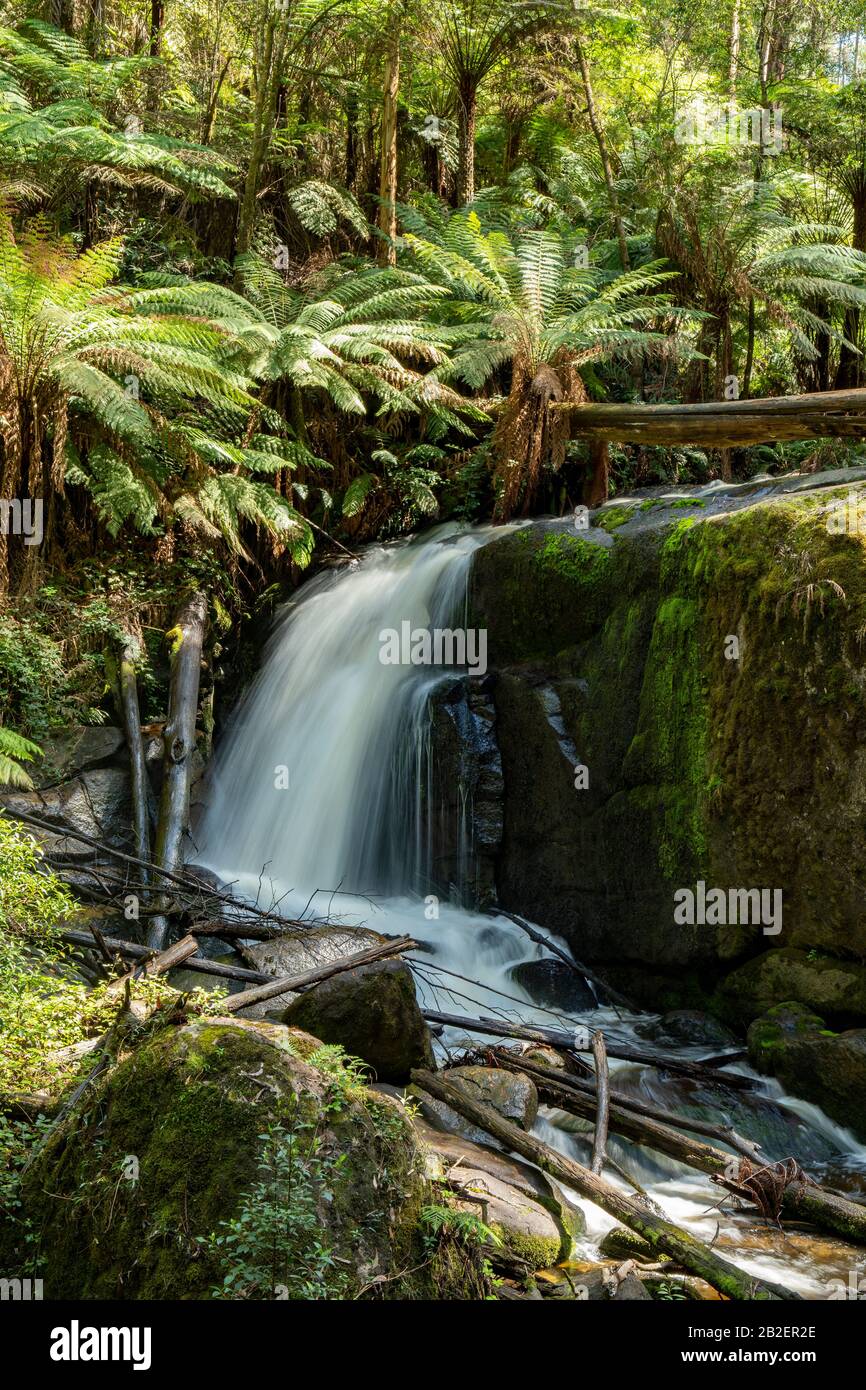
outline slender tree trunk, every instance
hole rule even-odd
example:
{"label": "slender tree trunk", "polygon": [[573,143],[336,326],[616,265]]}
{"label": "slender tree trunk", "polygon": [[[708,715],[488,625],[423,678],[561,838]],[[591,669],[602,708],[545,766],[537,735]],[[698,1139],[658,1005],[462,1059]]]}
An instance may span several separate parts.
{"label": "slender tree trunk", "polygon": [[[207,602],[203,593],[194,593],[181,608],[175,627],[168,635],[173,644],[172,651],[168,717],[164,732],[163,781],[154,859],[159,868],[174,874],[181,864],[183,839],[188,828],[191,761],[195,746],[195,734],[203,643],[207,620]],[[159,950],[163,949],[168,928],[167,918],[154,915],[149,926],[147,945]]]}
{"label": "slender tree trunk", "polygon": [[[163,34],[165,22],[165,5],[164,0],[151,0],[151,12],[149,34],[149,54],[151,58],[156,60],[161,58]],[[161,80],[159,69],[155,68],[148,76],[148,110],[153,111],[158,110]]]}
{"label": "slender tree trunk", "polygon": [[116,685],[118,701],[129,753],[133,812],[135,854],[143,860],[150,860],[150,833],[148,809],[149,790],[141,731],[141,719],[135,666],[140,654],[140,643],[131,636],[123,646],[119,654]]}
{"label": "slender tree trunk", "polygon": [[285,40],[285,26],[278,29],[276,19],[270,18],[267,22],[258,55],[257,69],[258,79],[254,111],[253,136],[239,214],[236,248],[238,253],[246,253],[251,245],[255,223],[261,174],[267,160],[273,133],[276,99]]}
{"label": "slender tree trunk", "polygon": [[754,296],[750,296],[748,306],[747,335],[747,347],[740,398],[747,400],[750,394],[751,379],[754,357],[755,331],[755,303]]}
{"label": "slender tree trunk", "polygon": [[[844,344],[840,348],[839,362],[835,382],[836,389],[847,389],[860,386],[863,381],[862,358]],[[866,251],[866,170],[862,170],[853,202],[853,233],[852,242],[855,249],[862,252]],[[860,309],[851,307],[846,310],[844,320],[844,335],[850,341],[857,346],[860,335]]]}
{"label": "slender tree trunk", "polygon": [[477,98],[478,82],[474,76],[468,75],[461,79],[458,90],[458,164],[456,197],[457,207],[464,207],[473,201],[475,196],[475,144],[477,117]]}
{"label": "slender tree trunk", "polygon": [[353,89],[348,93],[346,108],[345,172],[345,184],[349,190],[353,191],[358,171],[357,125],[359,113],[359,105],[357,93]]}
{"label": "slender tree trunk", "polygon": [[378,226],[384,240],[380,240],[378,248],[378,259],[381,264],[396,265],[396,208],[398,165],[397,150],[397,103],[400,73],[400,40],[398,31],[393,37],[386,61],[383,94],[381,137]]}
{"label": "slender tree trunk", "polygon": [[615,186],[613,172],[603,125],[595,100],[589,69],[581,42],[578,38],[576,45],[578,59],[587,105],[588,119],[599,150],[611,214],[614,220],[622,268],[625,272],[630,269],[630,263],[624,226]]}
{"label": "slender tree trunk", "polygon": [[739,68],[741,29],[740,16],[741,0],[733,0],[729,45],[729,76],[728,87],[731,100],[736,99],[736,92]]}

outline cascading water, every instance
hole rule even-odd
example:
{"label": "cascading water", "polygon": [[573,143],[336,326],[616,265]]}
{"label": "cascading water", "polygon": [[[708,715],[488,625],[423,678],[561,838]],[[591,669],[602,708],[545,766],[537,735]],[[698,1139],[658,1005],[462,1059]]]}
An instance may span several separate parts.
{"label": "cascading water", "polygon": [[[467,580],[473,552],[500,530],[441,528],[422,540],[371,549],[351,567],[315,577],[285,610],[268,644],[262,667],[216,757],[207,811],[197,831],[198,860],[235,885],[238,895],[279,900],[284,915],[313,915],[396,933],[409,932],[425,944],[417,956],[419,993],[429,1006],[453,1013],[490,1013],[549,1024],[564,1021],[537,1005],[511,975],[516,964],[543,956],[513,922],[442,902],[431,906],[431,841],[427,808],[432,780],[430,697],[455,671],[426,665],[383,664],[381,634],[386,630],[451,628],[465,616]],[[784,1239],[744,1250],[736,1216],[715,1210],[719,1192],[680,1165],[616,1140],[610,1149],[674,1219],[711,1238],[717,1222],[737,1262],[815,1297],[826,1296],[826,1279],[849,1276],[850,1255],[824,1253],[820,1272],[811,1253],[793,1256]],[[774,1083],[762,1087],[774,1106],[762,1105],[812,1167],[866,1169],[866,1150],[812,1106],[788,1099]],[[615,1083],[670,1111],[708,1103],[717,1112],[730,1098],[720,1091],[709,1097],[652,1069],[614,1063]],[[575,1133],[575,1121],[548,1110],[538,1122],[544,1137],[562,1150],[585,1158],[585,1143]],[[633,1040],[641,1019],[600,1009],[587,1019],[609,1037]],[[761,1138],[761,1100],[734,1117],[736,1128]],[[584,1203],[591,1237],[598,1237],[612,1222]]]}

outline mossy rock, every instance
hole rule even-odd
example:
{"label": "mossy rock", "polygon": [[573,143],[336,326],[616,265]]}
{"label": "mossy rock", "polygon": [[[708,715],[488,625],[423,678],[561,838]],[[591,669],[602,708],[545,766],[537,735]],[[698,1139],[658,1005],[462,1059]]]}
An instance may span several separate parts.
{"label": "mossy rock", "polygon": [[325,1178],[312,1186],[321,1241],[332,1251],[341,1275],[341,1297],[353,1297],[365,1290],[396,1298],[439,1297],[436,1263],[419,1234],[419,1212],[431,1199],[424,1158],[409,1118],[396,1100],[372,1092],[344,1072],[341,1063],[313,1037],[265,1022],[215,1018],[165,1030],[118,1062],[51,1137],[28,1169],[22,1188],[23,1213],[37,1242],[26,1251],[16,1250],[16,1225],[0,1229],[0,1254],[5,1271],[20,1268],[25,1255],[43,1282],[47,1299],[208,1299],[223,1282],[226,1259],[207,1239],[238,1212],[245,1193],[260,1174],[261,1135],[271,1125],[313,1126]]}
{"label": "mossy rock", "polygon": [[792,1000],[811,1010],[837,1028],[866,1022],[866,966],[794,948],[782,948],[768,951],[737,968],[721,984],[720,993],[731,1015],[744,1025],[775,1006]]}
{"label": "mossy rock", "polygon": [[404,962],[388,960],[358,967],[327,979],[289,1005],[282,1018],[286,1024],[312,1033],[327,1043],[339,1045],[368,1064],[380,1082],[404,1082],[414,1068],[427,1069],[435,1066],[429,1032],[418,1005],[412,973]]}
{"label": "mossy rock", "polygon": [[[828,529],[829,510],[848,490],[819,475],[793,487],[786,479],[738,489],[643,508],[640,496],[593,514],[590,530],[577,534],[567,521],[540,521],[493,541],[474,555],[471,588],[473,622],[488,629],[488,657],[503,775],[503,832],[496,872],[500,903],[567,937],[579,956],[622,985],[631,973],[642,1003],[650,1007],[711,1009],[726,1021],[745,1023],[717,986],[736,966],[779,946],[866,960],[866,925],[852,864],[866,857],[866,746],[861,735],[866,676],[862,639],[866,623],[866,538]],[[710,887],[783,890],[783,931],[771,935],[759,921],[688,927],[673,922],[674,892],[701,879]],[[575,784],[575,763],[588,769],[588,786]],[[856,1021],[860,1013],[841,1010],[840,1021]]]}
{"label": "mossy rock", "polygon": [[760,1073],[776,1077],[788,1091],[820,1106],[827,1114],[862,1140],[866,1140],[866,1029],[848,1030],[837,1034],[825,1026],[824,1020],[800,1004],[789,1001],[775,1007],[752,1024],[748,1032],[749,1061]]}

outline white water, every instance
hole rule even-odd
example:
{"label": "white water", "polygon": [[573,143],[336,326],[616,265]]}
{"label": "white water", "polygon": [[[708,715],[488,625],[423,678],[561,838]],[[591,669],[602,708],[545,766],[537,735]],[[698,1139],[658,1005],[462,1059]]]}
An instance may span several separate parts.
{"label": "white water", "polygon": [[[431,917],[429,845],[423,809],[430,776],[429,697],[436,684],[456,672],[379,662],[382,629],[453,627],[464,622],[467,579],[472,553],[494,533],[451,527],[415,542],[372,548],[348,569],[316,576],[283,612],[266,649],[262,665],[215,760],[207,812],[197,832],[198,858],[241,894],[267,906],[278,900],[285,916],[306,915],[414,935],[427,948],[417,956],[420,994],[427,1006],[451,1013],[492,1014],[541,1023],[577,1023],[538,1007],[510,975],[515,964],[544,955],[514,923],[442,902]],[[672,1218],[711,1238],[719,1222],[724,1236],[749,1228],[741,1219],[713,1210],[721,1192],[671,1160],[658,1161],[626,1145],[624,1162]],[[827,1252],[818,1273],[807,1256],[777,1244],[771,1251],[736,1252],[739,1263],[813,1297],[826,1297],[826,1279],[848,1272],[844,1254]],[[866,1150],[814,1108],[787,1098],[773,1085],[774,1099],[866,1166]],[[538,1124],[545,1138],[567,1153],[584,1156],[578,1141],[560,1126],[565,1118],[547,1111]],[[633,1019],[604,1009],[586,1018],[609,1037],[634,1040]],[[613,1223],[583,1202],[592,1238]],[[654,1087],[656,1102],[677,1108],[674,1082]],[[614,1064],[618,1082],[634,1081],[637,1068]]]}

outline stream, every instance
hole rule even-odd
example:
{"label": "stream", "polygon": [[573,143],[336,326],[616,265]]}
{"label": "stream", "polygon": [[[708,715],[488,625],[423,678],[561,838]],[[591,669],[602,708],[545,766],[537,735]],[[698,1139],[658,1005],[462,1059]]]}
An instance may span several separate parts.
{"label": "stream", "polygon": [[[514,966],[546,956],[511,920],[461,907],[459,885],[448,902],[434,897],[430,828],[425,811],[432,779],[430,694],[456,671],[425,665],[381,663],[382,634],[408,621],[413,629],[445,629],[464,623],[471,554],[503,529],[442,527],[418,540],[371,548],[349,566],[316,575],[282,611],[265,650],[262,666],[216,751],[203,820],[197,829],[198,861],[235,886],[235,892],[292,916],[311,916],[396,934],[410,933],[423,945],[416,955],[419,995],[426,1007],[444,1012],[493,1015],[519,1022],[602,1028],[611,1045],[618,1039],[646,1047],[655,1016],[600,1008],[566,1014],[541,1006],[513,976]],[[866,1257],[830,1237],[775,1228],[721,1204],[722,1190],[683,1165],[611,1136],[609,1150],[671,1218],[696,1233],[748,1271],[786,1285],[809,1298],[843,1297],[839,1290],[866,1273]],[[814,1106],[786,1095],[776,1082],[760,1078],[749,1093],[700,1086],[642,1065],[611,1061],[612,1085],[663,1109],[732,1124],[741,1134],[761,1142],[773,1160],[795,1156],[810,1174],[851,1195],[866,1193],[866,1148]],[[535,1128],[542,1139],[580,1161],[588,1161],[587,1125],[561,1112],[543,1107]],[[596,1243],[614,1223],[603,1212],[569,1193],[587,1215],[587,1234],[577,1242],[575,1259],[596,1259]],[[450,1030],[441,1041],[449,1047],[479,1040]],[[680,1045],[679,1054],[699,1061],[710,1049]],[[460,847],[456,862],[467,860],[469,845]],[[625,1186],[618,1174],[608,1170],[608,1181]]]}

